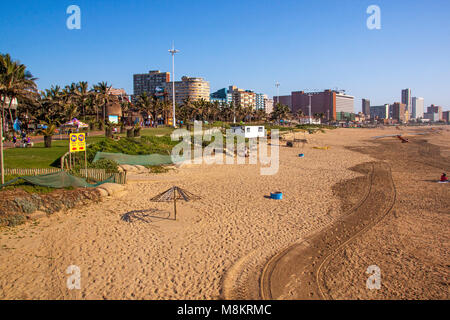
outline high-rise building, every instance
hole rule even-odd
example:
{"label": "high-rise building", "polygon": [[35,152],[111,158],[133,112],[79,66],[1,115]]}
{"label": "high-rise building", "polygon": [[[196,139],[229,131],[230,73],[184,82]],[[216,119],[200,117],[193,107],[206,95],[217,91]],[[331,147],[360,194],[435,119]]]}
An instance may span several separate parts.
{"label": "high-rise building", "polygon": [[411,89],[407,88],[407,89],[402,90],[401,99],[401,103],[406,105],[406,109],[411,115],[412,111],[412,102]]}
{"label": "high-rise building", "polygon": [[256,108],[256,96],[255,92],[238,88],[235,86],[230,86],[229,89],[230,94],[231,93],[232,97],[232,101],[235,106],[248,107],[250,107],[254,109]]}
{"label": "high-rise building", "polygon": [[264,99],[264,109],[267,115],[273,112],[274,106],[274,100],[268,97]]}
{"label": "high-rise building", "polygon": [[396,120],[399,122],[407,122],[409,115],[409,114],[406,108],[406,105],[402,103],[397,102],[392,105],[391,104],[392,112],[392,119]]}
{"label": "high-rise building", "polygon": [[286,105],[287,106],[292,110],[292,97],[291,95],[287,95],[285,96],[277,96],[273,97],[274,105],[275,106],[278,104]]}
{"label": "high-rise building", "polygon": [[165,87],[166,83],[170,82],[170,73],[166,72],[161,72],[158,70],[152,71],[146,74],[134,74],[133,77],[134,95],[135,97],[144,93],[144,92],[150,95],[154,95],[161,91],[161,89]]}
{"label": "high-rise building", "polygon": [[414,119],[419,119],[424,118],[424,98],[418,97],[413,97],[412,100],[412,109],[411,118]]}
{"label": "high-rise building", "polygon": [[366,116],[370,116],[370,111],[371,113],[370,107],[371,109],[370,104],[370,100],[366,99],[362,99],[362,113]]}
{"label": "high-rise building", "polygon": [[265,110],[265,102],[267,98],[268,100],[268,96],[265,94],[260,93],[256,93],[255,96],[255,109],[258,110]]}
{"label": "high-rise building", "polygon": [[211,93],[210,97],[210,101],[213,102],[227,103],[231,103],[232,101],[232,96],[229,92],[227,88],[223,88],[213,93]]}
{"label": "high-rise building", "polygon": [[[202,78],[192,77],[183,76],[181,81],[175,81],[175,100],[176,104],[181,105],[183,104],[185,100],[189,98],[191,102],[194,102],[202,99],[206,101],[210,101],[210,84]],[[170,101],[173,96],[172,92],[173,90],[173,86],[171,82],[165,83],[165,92],[167,92],[167,97]]]}
{"label": "high-rise building", "polygon": [[450,123],[450,111],[443,111],[442,114],[443,121],[448,122],[446,123]]}
{"label": "high-rise building", "polygon": [[373,119],[389,119],[389,104],[383,104],[385,105],[377,106],[371,106],[370,109],[370,118]]}
{"label": "high-rise building", "polygon": [[326,90],[322,92],[315,92],[305,93],[304,91],[292,92],[291,96],[274,97],[275,104],[279,98],[280,101],[284,100],[290,102],[290,106],[292,113],[296,114],[300,109],[304,115],[309,116],[309,103],[311,99],[311,116],[317,113],[323,113],[326,120],[337,120],[337,113],[354,114],[354,97],[346,94],[343,92],[332,90]]}
{"label": "high-rise building", "polygon": [[427,113],[424,114],[424,118],[426,119],[430,119],[430,121],[436,122],[443,121],[443,113],[442,108],[443,107],[432,105],[427,108]]}

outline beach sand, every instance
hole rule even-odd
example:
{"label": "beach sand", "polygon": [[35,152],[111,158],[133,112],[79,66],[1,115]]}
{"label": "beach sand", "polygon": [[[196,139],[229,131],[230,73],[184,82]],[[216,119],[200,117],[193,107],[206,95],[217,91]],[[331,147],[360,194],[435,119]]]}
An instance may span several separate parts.
{"label": "beach sand", "polygon": [[[352,150],[348,147],[366,147],[375,145],[371,137],[400,132],[394,129],[339,129],[311,136],[310,143],[303,148],[280,147],[280,168],[275,176],[261,176],[259,165],[191,165],[162,174],[140,178],[126,186],[126,194],[65,212],[14,228],[0,229],[0,299],[192,299],[259,298],[259,275],[270,258],[285,249],[322,230],[337,220],[345,211],[345,200],[335,186],[353,179],[363,178],[364,174],[350,169],[360,164],[379,161],[373,154]],[[351,259],[342,258],[338,263],[330,265],[330,273],[349,268],[348,263],[357,264],[357,268],[339,278],[325,278],[334,298],[378,298],[444,297],[433,294],[428,296],[426,290],[409,295],[406,284],[394,285],[384,297],[381,291],[376,295],[364,293],[356,279],[367,278],[364,267],[367,262],[363,253],[373,249],[365,243],[377,237],[377,232],[388,233],[388,226],[385,231],[373,229],[353,245],[357,246]],[[427,224],[430,235],[448,228],[448,212],[441,208],[447,202],[434,199],[427,209],[431,217],[418,220],[408,217],[411,228],[405,228],[405,232],[416,233],[419,225]],[[178,221],[169,220],[173,212],[173,203],[152,203],[149,199],[175,185],[200,196],[201,200],[177,203]],[[443,258],[448,259],[448,233],[443,232],[442,237],[428,243],[433,249],[430,254],[436,257],[437,268],[448,275],[448,265],[441,266]],[[73,264],[81,269],[81,290],[68,290],[66,270]],[[449,146],[449,132],[445,131],[436,137],[441,147]],[[122,215],[134,212],[144,218],[126,222],[121,219]],[[270,192],[283,191],[283,201],[275,201],[267,198]],[[348,201],[357,201],[359,192],[349,188]],[[415,272],[416,263],[404,265],[402,272]],[[427,171],[428,179],[437,179],[441,171],[436,168],[435,172]],[[448,284],[448,280],[437,276],[425,280],[435,284],[437,280]],[[394,173],[394,183],[405,184],[403,177]],[[404,202],[415,194],[401,193]],[[313,147],[331,146],[330,150],[318,150]],[[378,241],[395,241],[386,236]],[[357,288],[353,291],[344,289],[343,283],[348,287]],[[305,153],[305,158],[299,158],[298,153]],[[410,248],[405,239],[402,245]]]}

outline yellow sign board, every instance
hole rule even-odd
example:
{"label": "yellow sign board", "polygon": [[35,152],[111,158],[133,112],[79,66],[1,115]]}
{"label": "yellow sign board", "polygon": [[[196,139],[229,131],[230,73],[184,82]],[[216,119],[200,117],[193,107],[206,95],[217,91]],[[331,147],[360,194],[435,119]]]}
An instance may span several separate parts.
{"label": "yellow sign board", "polygon": [[75,152],[86,151],[86,140],[85,133],[78,133],[76,134],[70,134],[70,143],[69,148],[71,153]]}

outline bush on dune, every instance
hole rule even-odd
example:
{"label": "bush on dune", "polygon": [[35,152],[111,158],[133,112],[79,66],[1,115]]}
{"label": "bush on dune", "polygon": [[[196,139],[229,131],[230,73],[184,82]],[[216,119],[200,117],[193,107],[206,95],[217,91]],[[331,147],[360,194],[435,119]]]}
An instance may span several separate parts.
{"label": "bush on dune", "polygon": [[97,152],[116,153],[121,153],[131,155],[142,155],[159,154],[168,155],[174,146],[180,142],[176,141],[171,141],[171,138],[166,136],[161,137],[149,136],[144,136],[139,139],[129,138],[123,138],[117,141],[110,139],[104,139],[96,143],[90,145],[87,151],[88,162],[92,162]]}

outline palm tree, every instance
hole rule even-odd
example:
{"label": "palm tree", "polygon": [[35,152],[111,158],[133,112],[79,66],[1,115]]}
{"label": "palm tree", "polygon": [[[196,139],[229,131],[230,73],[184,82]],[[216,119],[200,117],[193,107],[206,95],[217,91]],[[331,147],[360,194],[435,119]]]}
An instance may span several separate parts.
{"label": "palm tree", "polygon": [[4,55],[0,54],[0,97],[1,103],[0,126],[0,167],[1,183],[4,184],[4,170],[3,147],[3,135],[4,127],[3,122],[5,118],[4,112],[7,98],[9,99],[9,103],[8,107],[12,125],[14,121],[12,116],[11,106],[14,99],[29,100],[36,92],[35,78],[27,71],[25,66],[16,61],[13,62],[9,54]]}
{"label": "palm tree", "polygon": [[4,117],[4,111],[7,97],[9,101],[8,107],[11,124],[14,122],[11,110],[12,103],[15,99],[30,100],[36,97],[37,87],[35,81],[36,79],[30,73],[26,71],[26,66],[17,61],[12,61],[10,54],[0,55],[0,95],[2,106],[2,117]]}
{"label": "palm tree", "polygon": [[229,104],[226,102],[222,102],[220,106],[220,116],[219,116],[222,121],[230,121],[233,119],[234,111],[233,103],[232,102]]}
{"label": "palm tree", "polygon": [[145,92],[138,97],[136,105],[138,109],[148,115],[151,115],[153,119],[154,123],[156,123],[158,115],[161,110],[161,106],[159,102],[155,97],[151,97]]}
{"label": "palm tree", "polygon": [[186,119],[190,121],[193,120],[194,120],[196,112],[196,107],[189,97],[187,97],[183,102],[183,107],[185,111],[186,115]]}
{"label": "palm tree", "polygon": [[211,112],[212,120],[215,121],[216,121],[220,113],[220,103],[218,101],[214,101],[211,105]]}
{"label": "palm tree", "polygon": [[41,106],[39,118],[40,118],[48,122],[60,122],[64,121],[66,112],[65,107],[65,94],[58,85],[50,87],[52,88],[46,90],[42,94],[40,101]]}
{"label": "palm tree", "polygon": [[[172,107],[173,109],[172,103],[168,102],[170,101],[158,99],[156,97],[156,102],[158,106],[163,115],[164,121],[168,124],[169,117],[172,112]],[[177,124],[173,124],[174,126]],[[176,107],[175,109],[177,109]]]}
{"label": "palm tree", "polygon": [[266,114],[265,110],[261,109],[257,110],[256,110],[254,114],[254,117],[256,121],[265,121],[266,119]]}
{"label": "palm tree", "polygon": [[86,112],[87,106],[89,102],[88,101],[89,97],[92,95],[90,91],[89,93],[88,86],[88,82],[82,81],[80,81],[77,85],[77,96],[78,94],[80,104],[83,111],[84,120],[86,120]]}
{"label": "palm tree", "polygon": [[190,111],[186,105],[184,104],[176,108],[176,115],[177,119],[181,119],[185,125],[187,121],[188,121],[190,113]]}
{"label": "palm tree", "polygon": [[79,91],[78,90],[78,85],[74,83],[73,82],[70,86],[66,86],[64,90],[63,91],[62,97],[63,103],[63,112],[62,114],[64,118],[63,121],[69,121],[77,117],[79,113],[78,110],[78,105],[80,101],[80,97],[81,95]]}
{"label": "palm tree", "polygon": [[[106,120],[106,107],[109,101],[109,97],[110,89],[113,88],[106,83],[108,82],[99,82],[98,84],[94,86],[94,91],[100,103],[103,107],[103,122],[107,121]],[[97,122],[98,120],[98,112],[97,114]]]}
{"label": "palm tree", "polygon": [[56,131],[57,126],[53,123],[46,123],[47,127],[48,128],[40,130],[44,137],[44,142],[45,148],[51,148],[52,140],[52,138]]}
{"label": "palm tree", "polygon": [[288,106],[278,103],[275,107],[271,115],[272,119],[279,121],[279,120],[286,119],[288,118],[290,114],[290,110]]}

